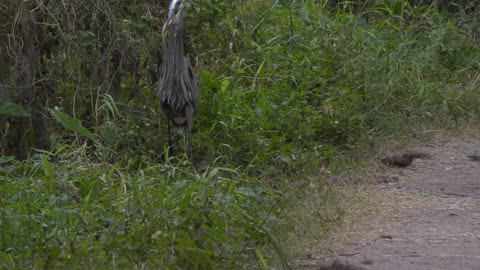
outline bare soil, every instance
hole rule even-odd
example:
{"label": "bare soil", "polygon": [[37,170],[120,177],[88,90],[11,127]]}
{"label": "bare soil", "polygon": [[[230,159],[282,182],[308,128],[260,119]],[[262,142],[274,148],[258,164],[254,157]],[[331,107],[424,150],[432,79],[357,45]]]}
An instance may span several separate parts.
{"label": "bare soil", "polygon": [[430,142],[407,147],[399,151],[418,151],[429,155],[424,158],[414,159],[410,165],[402,168],[394,168],[381,165],[382,171],[371,174],[371,178],[375,180],[375,184],[368,185],[364,194],[371,195],[370,206],[378,210],[355,216],[347,230],[338,233],[349,236],[337,241],[333,256],[326,258],[318,257],[315,264],[310,263],[307,269],[338,269],[425,270],[429,269],[442,270],[480,270],[480,161],[474,157],[480,155],[480,132],[469,132],[460,136],[444,135],[434,138]]}

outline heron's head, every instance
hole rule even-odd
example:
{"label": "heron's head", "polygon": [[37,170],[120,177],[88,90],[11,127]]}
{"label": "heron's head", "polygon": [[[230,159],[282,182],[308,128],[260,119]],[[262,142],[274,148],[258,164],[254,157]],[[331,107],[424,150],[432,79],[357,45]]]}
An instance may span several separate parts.
{"label": "heron's head", "polygon": [[166,21],[163,27],[162,32],[163,37],[166,41],[166,39],[172,26],[175,25],[179,26],[179,27],[183,28],[183,7],[182,0],[173,0],[170,5],[169,8],[169,13]]}

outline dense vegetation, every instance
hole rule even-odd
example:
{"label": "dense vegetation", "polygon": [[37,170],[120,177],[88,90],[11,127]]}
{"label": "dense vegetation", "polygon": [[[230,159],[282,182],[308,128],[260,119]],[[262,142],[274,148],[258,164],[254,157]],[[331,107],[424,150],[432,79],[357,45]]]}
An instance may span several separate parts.
{"label": "dense vegetation", "polygon": [[[161,67],[160,31],[168,3],[164,0],[126,1],[25,1],[9,0],[0,5],[0,118],[1,151],[0,166],[0,268],[126,268],[205,269],[266,268],[275,261],[287,266],[289,259],[282,246],[281,234],[289,225],[289,213],[284,210],[300,192],[291,188],[290,180],[315,174],[320,168],[342,168],[338,155],[351,159],[350,151],[375,143],[375,139],[388,134],[409,133],[414,135],[426,126],[444,127],[453,123],[477,120],[480,113],[479,72],[480,68],[479,23],[480,8],[472,1],[448,1],[451,5],[433,1],[418,1],[417,6],[405,1],[356,1],[336,4],[332,1],[186,1],[186,47],[200,82],[200,99],[194,125],[194,159],[198,174],[191,174],[189,161],[181,150],[171,158],[164,149],[167,143],[166,122],[154,97]],[[326,186],[322,195],[328,201],[318,213],[330,213],[320,218],[319,228],[326,230],[341,219],[341,207],[334,204],[336,193]],[[180,129],[176,137],[178,149],[182,149],[183,133]]]}

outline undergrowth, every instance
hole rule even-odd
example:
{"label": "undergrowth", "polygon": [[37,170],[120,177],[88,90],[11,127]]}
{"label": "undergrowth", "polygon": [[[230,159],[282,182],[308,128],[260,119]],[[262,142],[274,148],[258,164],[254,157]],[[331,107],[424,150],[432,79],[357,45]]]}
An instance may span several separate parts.
{"label": "undergrowth", "polygon": [[270,229],[284,219],[278,209],[284,203],[281,199],[282,190],[274,190],[265,183],[254,178],[243,178],[238,181],[239,173],[234,170],[217,167],[196,176],[184,170],[182,165],[173,161],[160,165],[146,166],[141,169],[128,165],[121,167],[117,164],[93,163],[81,157],[86,153],[75,153],[75,157],[65,158],[53,164],[45,154],[33,156],[26,164],[2,157],[2,177],[0,198],[2,215],[0,239],[2,268],[62,268],[68,266],[78,269],[93,268],[111,269],[122,268],[155,268],[159,266],[169,269],[180,267],[184,269],[241,268],[245,265],[245,259],[254,254],[261,254],[257,247],[269,243],[280,250]]}
{"label": "undergrowth", "polygon": [[[168,157],[166,122],[154,97],[157,59],[160,24],[151,12],[166,15],[146,4],[125,4],[127,8],[106,12],[103,6],[94,6],[120,37],[118,46],[125,49],[121,68],[121,82],[115,95],[109,92],[111,85],[99,75],[108,67],[101,53],[107,51],[104,32],[113,31],[103,24],[95,25],[97,32],[86,28],[72,31],[59,25],[62,7],[54,6],[49,23],[57,26],[58,42],[52,55],[42,60],[46,67],[43,75],[57,98],[55,107],[48,109],[50,150],[33,150],[25,162],[10,157],[15,135],[9,125],[30,112],[10,104],[0,103],[0,113],[11,117],[1,125],[0,194],[0,268],[152,269],[208,269],[269,268],[274,261],[287,268],[289,263],[281,238],[292,226],[288,205],[300,201],[306,185],[294,185],[308,176],[320,190],[315,201],[318,227],[325,235],[342,220],[342,196],[315,176],[319,170],[336,172],[355,160],[359,152],[380,137],[399,133],[415,135],[426,126],[445,128],[452,123],[477,120],[480,111],[478,87],[480,52],[474,18],[479,11],[467,9],[454,15],[447,14],[433,5],[410,6],[406,1],[369,1],[354,13],[345,3],[329,8],[315,1],[207,1],[187,3],[186,18],[187,50],[198,75],[200,96],[193,132],[195,174],[183,152],[184,136],[182,129],[175,136],[177,156]],[[5,76],[5,85],[14,81],[11,74]],[[65,18],[75,25],[75,16]]]}

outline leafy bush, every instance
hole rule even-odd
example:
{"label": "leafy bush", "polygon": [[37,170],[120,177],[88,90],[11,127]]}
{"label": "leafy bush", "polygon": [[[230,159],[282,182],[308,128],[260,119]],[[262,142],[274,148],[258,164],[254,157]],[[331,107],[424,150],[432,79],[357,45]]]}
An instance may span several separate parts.
{"label": "leafy bush", "polygon": [[111,268],[154,267],[161,265],[166,268],[239,268],[246,262],[242,260],[254,250],[256,245],[268,243],[273,239],[269,228],[272,223],[276,223],[278,194],[260,181],[253,179],[237,179],[238,174],[235,170],[216,168],[195,177],[178,166],[168,163],[137,170],[132,168],[106,164],[94,164],[73,158],[67,163],[51,163],[46,155],[40,155],[31,160],[32,164],[23,164],[2,158],[3,167],[1,188],[2,236],[0,242],[3,268],[59,268],[68,265],[81,269],[104,267]]}

